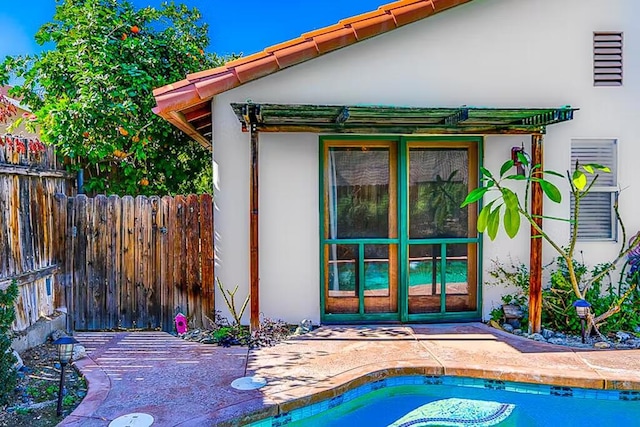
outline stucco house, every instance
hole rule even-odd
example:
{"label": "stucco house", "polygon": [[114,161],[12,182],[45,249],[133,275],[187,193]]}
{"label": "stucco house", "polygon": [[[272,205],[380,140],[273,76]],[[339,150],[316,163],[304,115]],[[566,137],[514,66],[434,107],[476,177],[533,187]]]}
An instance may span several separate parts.
{"label": "stucco house", "polygon": [[[251,322],[256,322],[259,314],[296,323],[305,318],[316,322],[428,322],[486,319],[504,290],[484,285],[483,268],[496,258],[531,261],[532,280],[541,283],[541,265],[555,255],[537,239],[530,239],[528,227],[512,240],[503,231],[493,243],[476,231],[477,204],[460,210],[459,201],[479,183],[481,166],[494,171],[520,147],[548,169],[567,171],[575,158],[595,159],[613,169],[583,206],[579,242],[586,264],[602,262],[617,253],[619,235],[611,209],[621,187],[620,211],[630,230],[640,229],[640,198],[635,197],[640,111],[640,3],[636,0],[401,0],[215,68],[190,75],[183,80],[155,90],[157,113],[213,151],[215,177],[216,272],[223,283],[251,295]],[[558,204],[539,201],[533,207],[545,215],[567,218],[571,209],[567,196]],[[561,241],[570,234],[568,223],[544,220],[544,229]]]}

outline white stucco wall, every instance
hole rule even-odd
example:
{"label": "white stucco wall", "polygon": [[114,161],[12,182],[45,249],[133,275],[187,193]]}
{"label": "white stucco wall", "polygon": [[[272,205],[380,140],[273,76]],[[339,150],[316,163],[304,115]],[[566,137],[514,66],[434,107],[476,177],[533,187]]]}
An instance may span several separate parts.
{"label": "white stucco wall", "polygon": [[[219,171],[215,215],[217,260],[216,273],[229,288],[240,284],[239,296],[248,294],[249,272],[249,133],[243,133],[228,103],[250,100],[259,103],[376,104],[426,106],[559,107],[567,104],[580,108],[573,121],[549,127],[544,143],[546,168],[562,171],[569,169],[571,138],[618,138],[619,184],[623,189],[620,208],[629,230],[640,229],[640,199],[633,196],[640,188],[634,174],[639,153],[640,83],[640,2],[636,0],[527,0],[476,0],[471,3],[293,67],[219,95],[214,100],[214,157]],[[318,181],[318,136],[314,134],[265,134],[260,134],[260,271],[261,311],[267,316],[298,323],[303,317],[319,322]],[[594,31],[624,31],[624,87],[592,87],[592,39]],[[528,260],[529,246],[527,226],[514,241],[501,234],[495,242],[485,241],[483,259],[485,267],[495,257]],[[528,136],[490,137],[486,137],[484,165],[494,171],[509,155],[511,147],[530,143]],[[587,263],[602,262],[617,252],[617,243],[603,242],[580,245]],[[485,316],[499,299],[500,290],[490,286],[483,291]],[[544,228],[560,238],[569,234],[567,224],[545,221]],[[568,217],[567,200],[560,205],[544,204],[547,215]],[[545,245],[545,260],[553,258],[553,252]],[[217,309],[223,309],[222,299],[218,296]]]}

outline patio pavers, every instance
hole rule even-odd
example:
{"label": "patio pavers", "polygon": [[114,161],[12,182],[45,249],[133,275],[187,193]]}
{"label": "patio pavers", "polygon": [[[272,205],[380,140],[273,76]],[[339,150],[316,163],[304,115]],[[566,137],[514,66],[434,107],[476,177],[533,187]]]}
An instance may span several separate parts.
{"label": "patio pavers", "polygon": [[[350,387],[392,375],[416,374],[465,376],[570,386],[640,390],[640,350],[582,350],[536,342],[495,330],[480,323],[471,324],[372,326],[323,326],[308,334],[288,340],[273,347],[251,350],[238,347],[225,348],[185,341],[162,332],[77,333],[76,338],[87,347],[89,357],[75,363],[89,381],[89,393],[77,409],[61,423],[66,426],[105,426],[116,417],[133,412],[147,412],[155,418],[154,426],[176,426],[237,425],[272,415],[340,394]],[[246,375],[257,375],[267,379],[267,386],[259,390],[239,391],[229,386],[233,380]]]}

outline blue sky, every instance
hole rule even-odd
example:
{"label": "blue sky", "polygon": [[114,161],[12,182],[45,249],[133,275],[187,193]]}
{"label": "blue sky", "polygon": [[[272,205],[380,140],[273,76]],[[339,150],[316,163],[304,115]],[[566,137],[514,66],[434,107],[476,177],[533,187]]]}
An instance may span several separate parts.
{"label": "blue sky", "polygon": [[[335,23],[341,19],[376,9],[379,5],[391,2],[391,0],[327,0],[315,1],[289,0],[247,0],[243,1],[231,0],[177,0],[202,11],[203,21],[209,23],[211,44],[207,50],[223,55],[231,53],[242,53],[246,55],[259,51],[268,46],[296,37],[305,32]],[[34,53],[42,49],[34,42],[34,35],[41,25],[51,20],[55,10],[56,0],[32,0],[28,2],[3,0],[0,10],[0,60],[7,55]],[[137,7],[158,6],[163,0],[132,0]]]}

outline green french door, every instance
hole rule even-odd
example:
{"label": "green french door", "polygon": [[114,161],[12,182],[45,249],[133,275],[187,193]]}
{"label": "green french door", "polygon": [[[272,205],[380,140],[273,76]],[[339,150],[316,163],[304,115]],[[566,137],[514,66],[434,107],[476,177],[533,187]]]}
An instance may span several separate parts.
{"label": "green french door", "polygon": [[475,227],[476,209],[459,207],[466,195],[478,182],[478,153],[482,140],[476,137],[402,138],[343,137],[321,137],[321,292],[322,320],[326,322],[371,321],[423,321],[479,318],[479,241]]}

